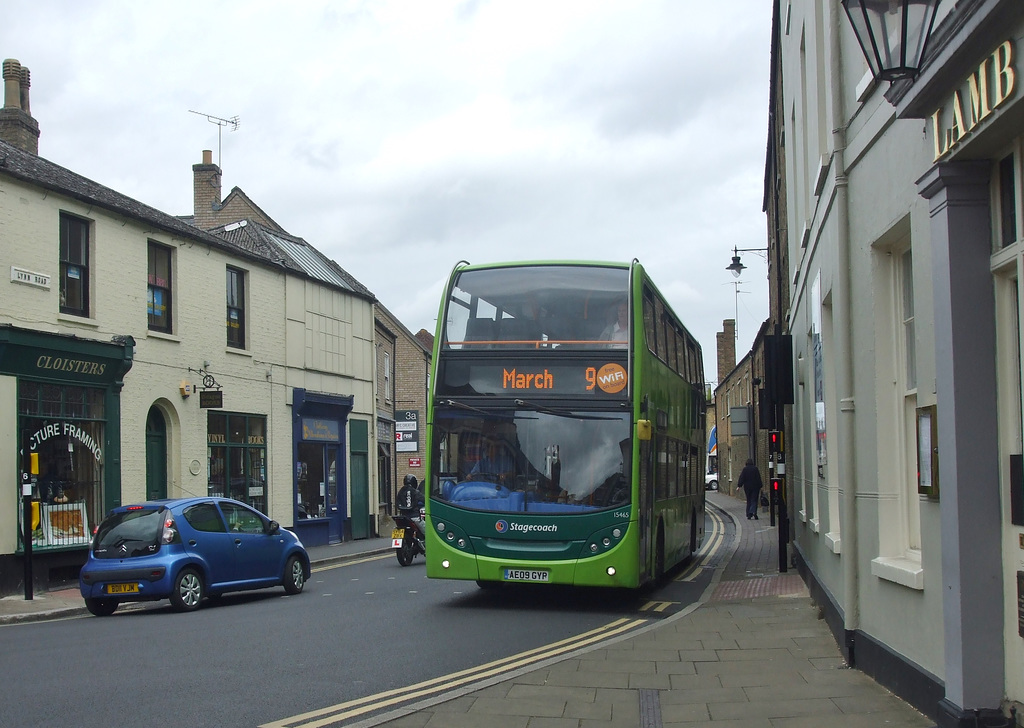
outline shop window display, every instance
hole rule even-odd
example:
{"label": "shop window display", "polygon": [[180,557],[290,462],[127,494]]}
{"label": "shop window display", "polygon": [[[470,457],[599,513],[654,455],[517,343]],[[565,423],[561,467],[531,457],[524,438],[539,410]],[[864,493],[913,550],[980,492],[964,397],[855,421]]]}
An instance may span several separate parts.
{"label": "shop window display", "polygon": [[23,380],[19,382],[18,421],[22,479],[31,483],[32,501],[32,540],[34,549],[88,545],[92,526],[102,518],[104,454],[103,450],[105,419],[103,389],[75,386],[64,386]]}
{"label": "shop window display", "polygon": [[207,437],[208,441],[208,493],[212,496],[233,498],[247,504],[266,513],[266,417],[216,412],[208,415]]}
{"label": "shop window display", "polygon": [[296,464],[298,512],[298,518],[322,518],[327,516],[330,508],[338,504],[338,489],[337,470],[338,448],[317,443],[304,443],[298,444],[298,460]]}

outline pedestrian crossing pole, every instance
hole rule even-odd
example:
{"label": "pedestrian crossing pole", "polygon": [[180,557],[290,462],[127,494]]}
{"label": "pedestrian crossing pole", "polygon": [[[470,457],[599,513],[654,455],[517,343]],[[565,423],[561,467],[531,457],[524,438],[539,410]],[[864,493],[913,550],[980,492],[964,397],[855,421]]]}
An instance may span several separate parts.
{"label": "pedestrian crossing pole", "polygon": [[786,506],[785,489],[785,457],[784,438],[782,430],[770,430],[769,435],[771,477],[770,478],[770,491],[771,525],[776,526],[776,514],[778,518],[779,540],[778,548],[779,556],[779,569],[780,573],[788,571],[788,511]]}

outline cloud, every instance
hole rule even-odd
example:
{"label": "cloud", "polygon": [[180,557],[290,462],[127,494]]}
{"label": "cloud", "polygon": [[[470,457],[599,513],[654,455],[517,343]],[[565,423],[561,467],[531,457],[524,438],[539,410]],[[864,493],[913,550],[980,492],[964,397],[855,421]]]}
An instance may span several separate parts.
{"label": "cloud", "polygon": [[[740,313],[740,334],[752,336],[767,313],[767,268],[757,256],[743,257],[750,269],[738,296],[725,269],[734,248],[764,247],[766,222],[761,206],[767,121],[770,3],[750,0],[714,5],[670,1],[578,0],[371,1],[280,3],[271,0],[157,3],[102,0],[87,4],[68,0],[19,6],[16,22],[0,27],[0,56],[17,58],[32,71],[32,110],[41,127],[41,155],[173,215],[192,212],[192,167],[209,148],[224,169],[224,192],[238,185],[285,229],[310,241],[354,275],[412,330],[433,329],[442,287],[455,262],[552,258],[620,260],[640,259],[704,347],[708,376],[715,378],[715,335],[724,319]],[[241,121],[236,132],[189,111]]]}

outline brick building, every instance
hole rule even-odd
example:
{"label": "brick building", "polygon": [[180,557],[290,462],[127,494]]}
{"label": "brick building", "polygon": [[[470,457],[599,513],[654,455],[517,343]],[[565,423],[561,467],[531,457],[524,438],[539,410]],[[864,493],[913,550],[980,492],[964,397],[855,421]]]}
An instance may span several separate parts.
{"label": "brick building", "polygon": [[422,484],[426,467],[425,434],[426,413],[433,340],[423,329],[415,336],[385,307],[377,302],[375,316],[377,387],[375,393],[377,420],[377,469],[381,518],[392,513],[395,495],[407,474],[411,474]]}

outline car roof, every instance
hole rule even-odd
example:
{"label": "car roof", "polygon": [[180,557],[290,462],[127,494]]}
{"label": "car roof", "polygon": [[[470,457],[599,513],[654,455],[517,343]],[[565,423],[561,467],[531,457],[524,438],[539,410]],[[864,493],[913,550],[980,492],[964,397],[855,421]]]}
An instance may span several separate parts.
{"label": "car roof", "polygon": [[163,507],[170,509],[178,507],[181,508],[195,503],[212,502],[224,502],[242,505],[247,505],[234,499],[224,497],[208,496],[192,496],[180,498],[154,499],[132,503],[123,504],[111,509],[110,512],[123,512],[129,509],[144,507],[156,508]]}

